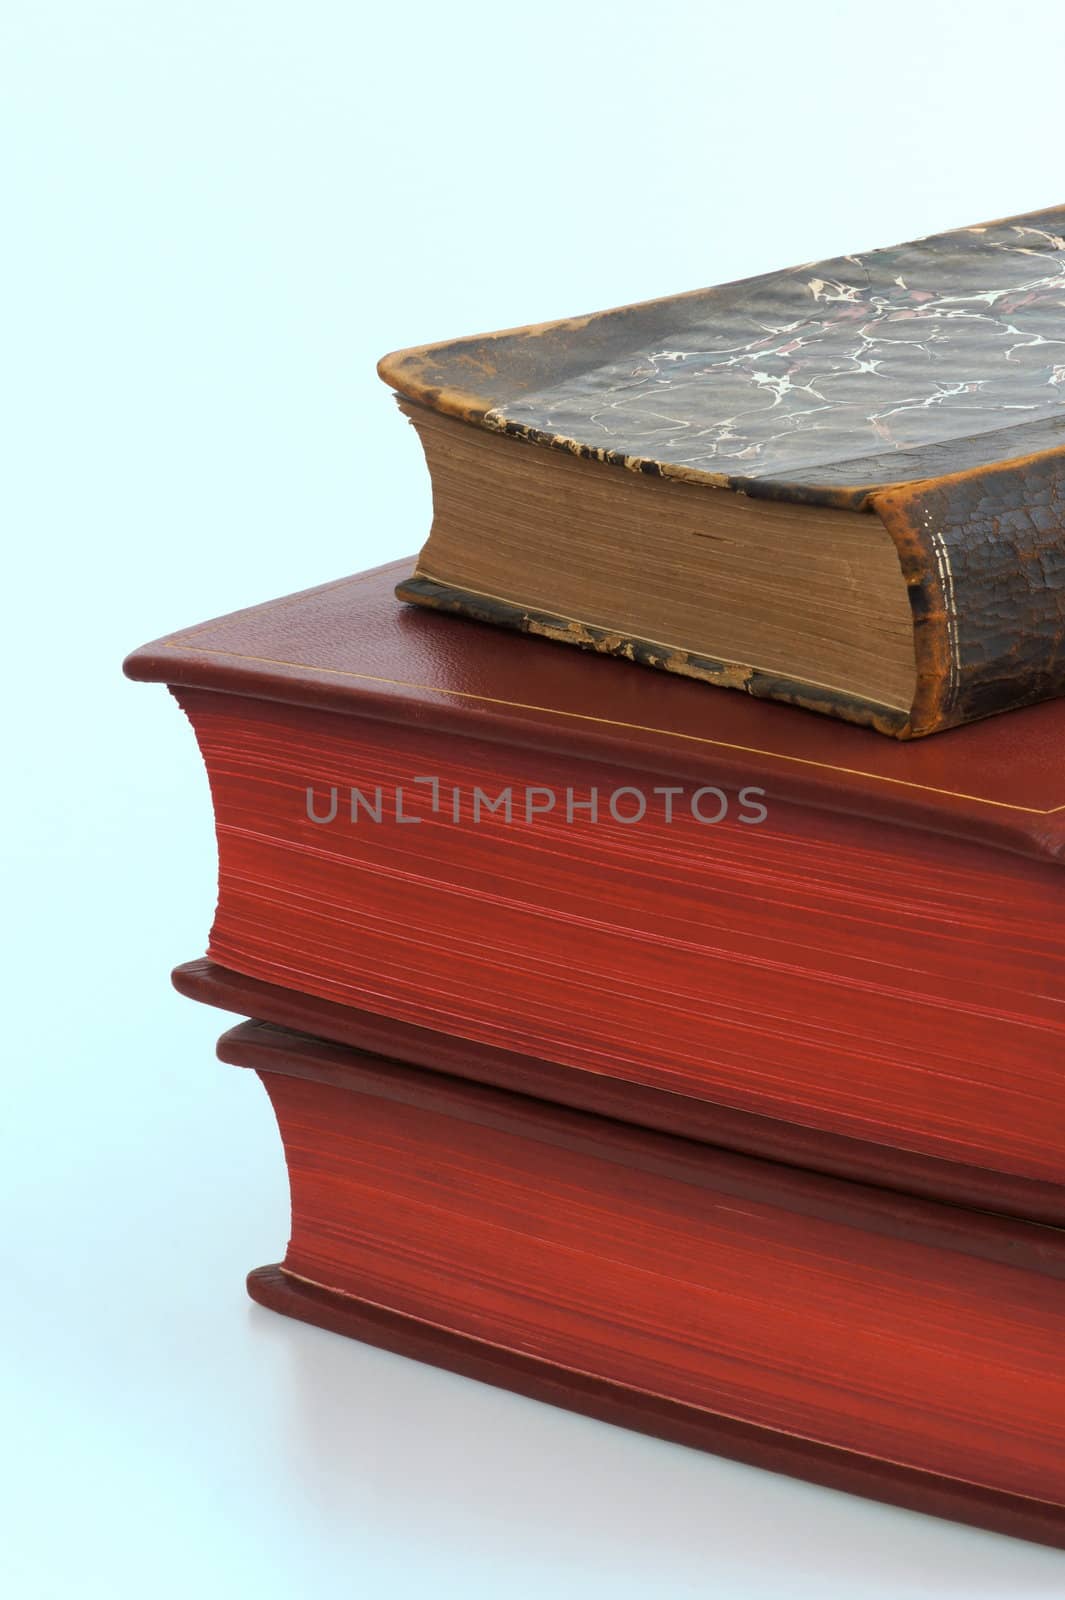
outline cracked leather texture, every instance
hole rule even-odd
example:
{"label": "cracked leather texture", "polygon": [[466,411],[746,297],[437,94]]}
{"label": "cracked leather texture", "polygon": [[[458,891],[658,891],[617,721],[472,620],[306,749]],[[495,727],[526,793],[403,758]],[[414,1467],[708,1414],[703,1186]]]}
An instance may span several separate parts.
{"label": "cracked leather texture", "polygon": [[922,597],[915,609],[919,687],[912,720],[915,734],[932,731],[1065,694],[1065,455],[1052,453],[1013,463],[885,492],[874,501],[900,549],[911,589]]}
{"label": "cracked leather texture", "polygon": [[[1061,694],[1065,512],[1060,487],[1065,456],[1065,206],[593,314],[394,352],[380,362],[379,373],[400,395],[477,426],[628,470],[761,497],[879,511],[896,541],[913,608],[919,685],[910,715],[780,677],[745,685],[748,691],[807,706],[906,740]],[[407,596],[421,604],[451,603],[411,588]],[[520,608],[490,620],[521,627]],[[484,608],[460,596],[459,609],[484,617]]]}

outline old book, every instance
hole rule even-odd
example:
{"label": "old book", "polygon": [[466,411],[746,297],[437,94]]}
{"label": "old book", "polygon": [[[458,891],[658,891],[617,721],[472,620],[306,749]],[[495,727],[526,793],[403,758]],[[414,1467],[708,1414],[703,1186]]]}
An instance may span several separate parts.
{"label": "old book", "polygon": [[915,1200],[759,1161],[390,1061],[254,1022],[229,1031],[218,1044],[221,1059],[257,1071],[271,1098],[286,1151],[292,1202],[291,1236],[283,1262],[252,1272],[247,1285],[257,1302],[317,1325],[599,1418],[830,1486],[1055,1545],[1065,1545],[1065,1252],[1060,1231]]}
{"label": "old book", "polygon": [[886,1151],[901,1151],[954,1196],[975,1168],[1007,1205],[1061,1223],[1065,1016],[1065,704],[1056,701],[956,731],[949,739],[904,743],[676,680],[670,683],[602,656],[539,648],[537,642],[394,603],[396,564],[177,634],[133,654],[130,675],[171,684],[198,735],[213,790],[220,855],[219,901],[208,953],[217,964],[250,979],[504,1055],[550,1064],[565,1082],[629,1091],[640,1104],[671,1102],[677,1126],[721,1111],[722,1138],[740,1146],[775,1129],[774,1155],[821,1146],[853,1175],[884,1174]]}
{"label": "old book", "polygon": [[422,441],[434,486],[431,538],[398,592],[406,599],[830,714],[908,739],[1065,693],[1065,210],[1060,208],[588,316],[395,352],[378,364]]}
{"label": "old book", "polygon": [[174,987],[187,999],[406,1063],[692,1140],[909,1195],[1064,1228],[1065,1224],[1065,1184],[1036,1180],[947,1160],[931,1158],[911,1150],[853,1138],[708,1101],[695,1094],[679,1094],[630,1077],[583,1070],[324,999],[239,974],[203,957],[178,965],[171,974]]}

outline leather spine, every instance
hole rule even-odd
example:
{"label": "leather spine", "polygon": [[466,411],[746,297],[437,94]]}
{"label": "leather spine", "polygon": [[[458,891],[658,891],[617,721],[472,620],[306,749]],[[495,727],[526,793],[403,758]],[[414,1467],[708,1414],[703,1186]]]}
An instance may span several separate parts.
{"label": "leather spine", "polygon": [[895,541],[910,595],[915,631],[917,691],[910,717],[899,737],[919,737],[1065,694],[1065,452],[1053,450],[1019,460],[878,491],[871,501]]}

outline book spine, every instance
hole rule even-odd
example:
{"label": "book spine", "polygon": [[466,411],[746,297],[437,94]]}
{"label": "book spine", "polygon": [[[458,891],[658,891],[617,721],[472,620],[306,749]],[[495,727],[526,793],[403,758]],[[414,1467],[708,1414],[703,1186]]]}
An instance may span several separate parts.
{"label": "book spine", "polygon": [[895,542],[909,590],[915,626],[917,689],[912,712],[899,737],[919,737],[1065,694],[1065,452],[1054,450],[1002,464],[878,491],[871,500]]}

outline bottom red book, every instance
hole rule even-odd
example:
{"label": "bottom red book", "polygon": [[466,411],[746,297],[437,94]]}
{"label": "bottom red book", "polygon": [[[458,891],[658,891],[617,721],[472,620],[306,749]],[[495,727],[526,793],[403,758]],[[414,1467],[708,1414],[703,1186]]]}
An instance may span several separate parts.
{"label": "bottom red book", "polygon": [[1065,1232],[823,1176],[419,1068],[258,1021],[226,1032],[218,1046],[221,1059],[257,1071],[273,1102],[286,1152],[292,1195],[291,1240],[283,1262],[251,1273],[249,1291],[261,1304],[326,1328],[605,1420],[831,1486],[1058,1546],[1065,1540]]}

